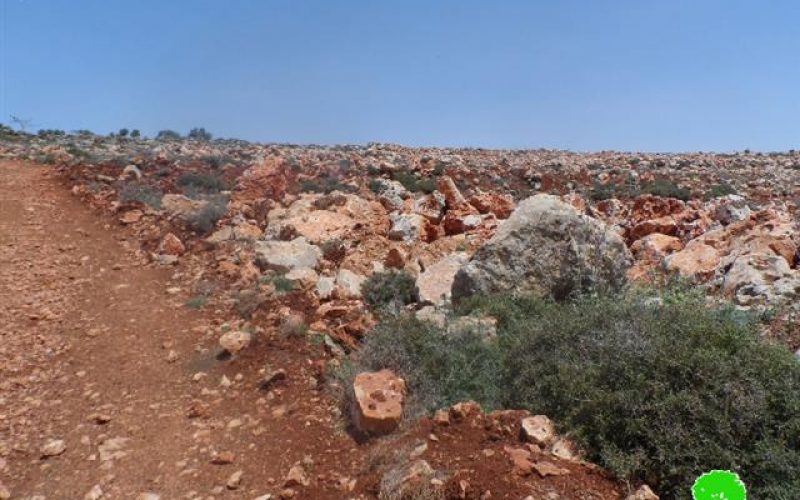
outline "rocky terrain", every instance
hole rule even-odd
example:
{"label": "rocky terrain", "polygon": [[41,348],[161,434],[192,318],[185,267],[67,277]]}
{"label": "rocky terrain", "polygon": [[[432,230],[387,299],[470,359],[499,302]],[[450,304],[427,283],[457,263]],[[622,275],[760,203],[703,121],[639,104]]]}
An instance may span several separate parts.
{"label": "rocky terrain", "polygon": [[0,137],[3,183],[3,211],[3,334],[0,403],[0,498],[425,498],[446,494],[448,498],[657,498],[646,485],[619,483],[597,466],[588,463],[546,416],[509,410],[485,413],[468,401],[415,422],[403,416],[408,387],[393,372],[362,373],[355,378],[350,408],[340,408],[335,393],[346,389],[330,374],[348,361],[381,318],[363,292],[370,277],[396,269],[412,277],[419,294],[398,306],[422,319],[443,322],[450,304],[476,294],[527,290],[560,298],[596,286],[618,288],[629,282],[657,284],[679,277],[705,290],[709,300],[767,316],[762,334],[796,351],[798,347],[800,153],[675,154],[419,148],[382,144],[362,146],[309,146],[258,144],[229,140],[161,140],[46,133],[34,136],[3,129]]}

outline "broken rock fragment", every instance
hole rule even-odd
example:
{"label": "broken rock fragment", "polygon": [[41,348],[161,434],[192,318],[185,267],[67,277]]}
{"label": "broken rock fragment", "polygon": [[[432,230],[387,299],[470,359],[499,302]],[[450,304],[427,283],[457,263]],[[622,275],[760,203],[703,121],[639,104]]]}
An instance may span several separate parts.
{"label": "broken rock fragment", "polygon": [[353,383],[355,402],[353,409],[353,418],[355,427],[363,433],[373,435],[382,435],[390,433],[397,428],[402,417],[403,405],[406,392],[406,386],[404,380],[389,370],[385,369],[377,372],[365,372],[357,375]]}

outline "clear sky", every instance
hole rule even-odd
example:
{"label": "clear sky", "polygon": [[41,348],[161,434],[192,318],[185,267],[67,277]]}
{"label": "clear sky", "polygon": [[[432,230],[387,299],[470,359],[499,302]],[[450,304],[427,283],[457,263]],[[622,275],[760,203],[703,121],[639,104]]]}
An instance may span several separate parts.
{"label": "clear sky", "polygon": [[124,127],[141,129],[146,135],[167,128],[183,131],[201,125],[217,135],[266,142],[323,143],[363,143],[374,141],[424,145],[524,148],[549,147],[579,150],[708,151],[800,149],[800,0],[352,0],[1,0],[0,121],[7,123],[11,114],[31,119],[36,128],[88,129],[105,133]]}

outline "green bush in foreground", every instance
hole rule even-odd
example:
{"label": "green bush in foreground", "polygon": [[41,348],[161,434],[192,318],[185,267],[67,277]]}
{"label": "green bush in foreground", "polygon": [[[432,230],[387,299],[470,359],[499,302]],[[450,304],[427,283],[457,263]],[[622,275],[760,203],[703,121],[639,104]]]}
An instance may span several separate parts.
{"label": "green bush in foreground", "polygon": [[362,285],[361,290],[365,302],[373,308],[387,312],[399,312],[402,306],[416,302],[419,294],[415,278],[406,272],[402,271],[386,271],[372,274]]}
{"label": "green bush in foreground", "polygon": [[459,312],[489,314],[498,319],[498,339],[489,342],[469,332],[450,337],[436,326],[405,317],[392,319],[378,326],[366,342],[355,363],[363,369],[393,368],[406,378],[416,403],[428,410],[471,398],[488,407],[523,408],[550,416],[589,453],[589,457],[628,481],[646,481],[656,487],[662,498],[689,498],[691,484],[698,475],[713,469],[729,469],[740,474],[754,498],[800,498],[800,367],[792,354],[782,347],[770,345],[758,337],[755,320],[729,308],[708,308],[700,296],[672,288],[657,297],[638,292],[602,297],[586,297],[560,304],[529,297],[493,297],[473,299]]}

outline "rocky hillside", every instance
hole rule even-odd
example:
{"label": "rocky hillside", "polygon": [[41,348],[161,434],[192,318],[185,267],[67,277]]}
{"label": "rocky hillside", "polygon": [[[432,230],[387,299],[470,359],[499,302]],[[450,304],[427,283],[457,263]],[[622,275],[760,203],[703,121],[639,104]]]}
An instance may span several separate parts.
{"label": "rocky hillside", "polygon": [[[426,321],[445,322],[451,305],[471,296],[516,291],[564,299],[584,290],[600,288],[620,289],[629,283],[662,284],[678,277],[704,290],[709,302],[725,303],[765,316],[761,332],[794,350],[800,349],[799,310],[800,289],[798,212],[800,201],[800,153],[666,154],[426,148],[409,148],[395,145],[335,146],[256,144],[230,140],[166,140],[45,133],[35,136],[3,130],[0,134],[0,157],[53,165],[75,195],[134,235],[140,244],[139,254],[156,266],[171,267],[190,292],[186,306],[218,311],[231,319],[217,333],[221,347],[233,355],[248,348],[259,331],[277,331],[288,337],[303,336],[324,347],[326,355],[314,369],[322,378],[357,352],[383,314],[377,306],[388,304]],[[469,407],[439,414],[402,439],[416,444],[405,473],[447,488],[454,498],[474,498],[475,484],[488,491],[497,456],[518,477],[567,475],[579,461],[573,443],[558,440],[547,417],[508,413],[484,414]],[[366,435],[394,433],[404,412],[405,382],[392,373],[373,372],[354,378],[354,426]],[[442,439],[436,427],[447,429],[448,440],[466,425],[484,429],[500,443],[516,440],[520,424],[528,437],[517,443],[487,447],[485,442],[460,445],[473,472],[440,479],[435,470],[452,468],[452,457],[426,454],[426,441]],[[612,498],[625,492],[587,473],[587,486],[600,498]],[[496,319],[480,318],[486,336],[493,337]],[[399,488],[385,475],[374,488]],[[631,498],[653,498],[647,487]],[[562,488],[560,498],[580,498]],[[510,495],[524,490],[506,485]]]}

